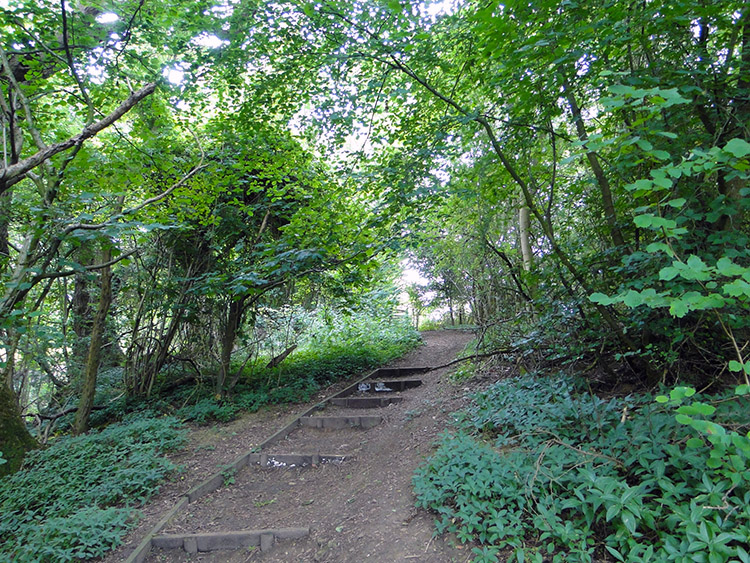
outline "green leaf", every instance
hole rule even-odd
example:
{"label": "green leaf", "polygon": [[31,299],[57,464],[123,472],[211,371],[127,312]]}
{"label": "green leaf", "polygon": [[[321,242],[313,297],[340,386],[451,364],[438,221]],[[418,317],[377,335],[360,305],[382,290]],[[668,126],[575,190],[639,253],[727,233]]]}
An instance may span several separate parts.
{"label": "green leaf", "polygon": [[687,200],[684,198],[677,198],[667,202],[667,205],[674,208],[680,208],[684,206]]}
{"label": "green leaf", "polygon": [[610,546],[607,545],[606,548],[609,552],[617,561],[624,562],[625,560],[624,556],[618,551],[614,548]]}
{"label": "green leaf", "polygon": [[652,150],[647,153],[649,154],[658,160],[665,161],[665,160],[669,160],[671,156],[669,152],[662,150],[658,149],[656,150]]}
{"label": "green leaf", "polygon": [[628,291],[623,300],[624,304],[629,307],[634,308],[644,303],[643,297],[640,293],[633,290]]}
{"label": "green leaf", "polygon": [[644,179],[640,179],[633,183],[626,186],[626,189],[630,191],[638,191],[642,193],[649,193],[653,191],[654,186],[654,182],[650,180]]}
{"label": "green leaf", "polygon": [[678,408],[677,412],[684,414],[691,415],[698,415],[709,416],[717,410],[714,406],[699,402],[697,402],[689,405],[684,405]]}
{"label": "green leaf", "polygon": [[607,306],[615,302],[615,299],[611,298],[611,297],[599,292],[594,292],[589,297],[590,302],[596,303]]}
{"label": "green leaf", "polygon": [[720,468],[723,464],[721,460],[711,457],[706,460],[706,464],[708,467],[712,469],[716,469]]}
{"label": "green leaf", "polygon": [[740,276],[746,273],[750,272],[750,268],[746,268],[736,264],[728,257],[722,257],[717,261],[716,266],[718,272],[722,275],[729,277]]}
{"label": "green leaf", "polygon": [[679,275],[681,271],[677,267],[673,266],[669,266],[662,268],[659,272],[659,279],[664,281],[668,281],[673,279]]}
{"label": "green leaf", "polygon": [[687,303],[683,300],[678,299],[672,302],[669,310],[671,315],[679,318],[683,318],[689,311]]}
{"label": "green leaf", "polygon": [[685,398],[688,398],[696,394],[695,388],[683,386],[678,386],[670,391],[670,399],[674,401],[680,401]]}
{"label": "green leaf", "polygon": [[739,372],[741,371],[750,376],[750,360],[743,362],[745,363],[740,363],[739,361],[733,360],[730,361],[728,366],[730,371],[735,372]]}
{"label": "green leaf", "polygon": [[636,90],[633,87],[620,84],[616,84],[609,87],[609,91],[616,95],[629,96],[633,94]]}
{"label": "green leaf", "polygon": [[399,14],[403,12],[403,7],[401,4],[399,0],[388,0],[388,6],[394,13]]}
{"label": "green leaf", "polygon": [[623,510],[621,517],[623,523],[628,531],[632,534],[634,534],[636,530],[636,521],[635,517],[631,512],[627,510]]}
{"label": "green leaf", "polygon": [[643,150],[648,151],[652,150],[653,149],[653,145],[648,141],[643,139],[637,139],[636,142],[637,146]]}
{"label": "green leaf", "polygon": [[736,138],[730,140],[725,146],[723,150],[729,153],[738,158],[742,158],[750,154],[750,143],[742,139]]}
{"label": "green leaf", "polygon": [[738,361],[734,360],[730,360],[732,361],[729,361],[728,366],[729,371],[734,372],[739,372],[743,370],[743,364]]}
{"label": "green leaf", "polygon": [[690,417],[686,415],[682,414],[676,414],[675,419],[678,423],[686,425],[690,425],[693,421],[694,420]]}
{"label": "green leaf", "polygon": [[655,242],[650,244],[646,248],[646,252],[650,253],[663,252],[671,257],[675,256],[674,252],[671,247],[667,244],[662,242]]}
{"label": "green leaf", "polygon": [[750,297],[750,283],[749,283],[743,279],[736,279],[730,283],[723,285],[722,289],[724,293],[732,297]]}
{"label": "green leaf", "polygon": [[650,214],[640,215],[634,217],[634,222],[638,227],[643,228],[647,228],[652,226],[655,216]]}

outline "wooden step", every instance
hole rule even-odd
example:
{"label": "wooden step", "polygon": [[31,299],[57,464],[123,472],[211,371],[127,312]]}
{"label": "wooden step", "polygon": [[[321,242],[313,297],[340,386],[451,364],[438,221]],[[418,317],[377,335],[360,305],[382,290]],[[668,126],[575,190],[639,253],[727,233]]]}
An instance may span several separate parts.
{"label": "wooden step", "polygon": [[382,394],[392,392],[400,392],[418,387],[424,383],[419,379],[404,379],[402,380],[370,380],[362,382],[355,389],[351,389],[350,392],[340,396],[349,396],[357,393]]}
{"label": "wooden step", "polygon": [[403,401],[403,397],[345,397],[341,398],[334,398],[329,401],[331,405],[349,408],[360,408],[364,409],[385,407],[391,404],[396,404]]}
{"label": "wooden step", "polygon": [[300,426],[309,428],[332,429],[357,428],[362,428],[367,429],[379,425],[383,420],[381,416],[311,416],[307,417],[303,417],[299,419]]}
{"label": "wooden step", "polygon": [[303,528],[291,528],[256,530],[244,530],[224,532],[156,535],[152,540],[153,547],[164,549],[182,549],[191,554],[221,550],[232,550],[251,547],[260,547],[261,551],[267,551],[272,547],[276,540],[283,539],[296,539],[308,536],[310,532],[310,527]]}

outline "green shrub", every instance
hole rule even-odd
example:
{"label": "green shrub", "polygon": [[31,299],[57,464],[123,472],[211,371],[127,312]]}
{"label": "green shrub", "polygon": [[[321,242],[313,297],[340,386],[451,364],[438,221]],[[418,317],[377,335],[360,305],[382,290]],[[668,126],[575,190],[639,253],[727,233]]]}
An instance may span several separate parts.
{"label": "green shrub", "polygon": [[[750,540],[750,481],[737,479],[723,467],[710,467],[710,445],[695,439],[695,431],[677,421],[672,410],[646,396],[605,401],[582,391],[576,381],[563,375],[544,379],[529,376],[503,381],[474,396],[471,406],[457,415],[455,433],[443,437],[436,454],[415,472],[414,484],[418,505],[438,513],[437,532],[454,532],[461,541],[478,541],[483,547],[475,549],[476,561],[493,561],[503,548],[514,548],[518,560],[570,562],[588,562],[604,558],[630,562],[661,561],[705,562],[750,561],[746,546]],[[724,393],[707,399],[717,408],[711,415],[721,422],[744,420],[748,401]]]}
{"label": "green shrub", "polygon": [[133,419],[84,436],[60,439],[47,449],[32,452],[27,456],[23,469],[0,482],[0,558],[14,556],[14,561],[59,562],[78,560],[101,556],[118,545],[122,536],[137,516],[136,506],[142,504],[159,489],[159,484],[176,466],[159,454],[184,444],[185,433],[176,419],[169,417],[155,418],[142,415]]}
{"label": "green shrub", "polygon": [[275,368],[248,368],[229,398],[216,398],[208,388],[197,391],[193,388],[182,391],[188,396],[175,396],[183,406],[176,413],[179,418],[203,424],[212,420],[226,422],[233,419],[242,411],[253,412],[266,405],[304,402],[310,400],[322,386],[347,378],[385,363],[402,355],[420,343],[420,335],[406,322],[394,321],[390,318],[373,317],[366,315],[336,315],[329,318],[331,325],[319,322],[312,325],[316,332],[316,337],[308,340],[279,366]]}
{"label": "green shrub", "polygon": [[177,411],[177,416],[181,419],[187,421],[193,421],[199,424],[205,424],[210,420],[214,420],[222,422],[227,422],[234,419],[240,408],[231,402],[213,397],[204,397],[197,401],[195,404],[183,407]]}

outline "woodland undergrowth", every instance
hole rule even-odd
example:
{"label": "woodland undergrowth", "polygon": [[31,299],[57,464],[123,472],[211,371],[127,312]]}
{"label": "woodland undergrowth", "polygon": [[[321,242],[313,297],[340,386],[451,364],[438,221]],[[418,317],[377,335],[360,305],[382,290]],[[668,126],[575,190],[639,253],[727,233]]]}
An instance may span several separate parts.
{"label": "woodland undergrowth", "polygon": [[0,481],[0,561],[54,563],[83,560],[100,556],[117,546],[125,533],[137,520],[139,507],[159,490],[159,484],[177,467],[162,454],[181,446],[185,442],[186,431],[175,417],[154,417],[141,414],[85,436],[61,438],[48,448],[29,453],[23,469]]}
{"label": "woodland undergrowth", "polygon": [[158,394],[151,400],[123,397],[91,415],[93,423],[98,424],[132,411],[147,409],[174,415],[181,420],[200,424],[231,421],[244,412],[254,412],[266,405],[307,402],[324,386],[385,363],[404,354],[421,342],[420,335],[406,322],[364,313],[347,315],[331,315],[324,319],[314,318],[306,329],[302,345],[278,366],[271,368],[264,366],[271,356],[261,355],[243,368],[237,386],[224,397],[217,397],[208,377],[205,385],[201,381],[180,387],[166,394]]}
{"label": "woodland undergrowth", "polygon": [[[528,374],[499,381],[472,396],[470,406],[454,415],[453,427],[442,436],[436,453],[417,470],[413,480],[418,506],[436,512],[436,533],[452,533],[462,542],[477,542],[474,562],[497,561],[511,553],[513,561],[593,562],[602,560],[636,562],[750,562],[747,546],[750,538],[750,442],[745,438],[748,398],[731,391],[698,397],[690,388],[676,388],[667,397],[644,394],[604,399],[592,393],[584,381],[565,374]],[[692,403],[684,404],[689,395]]]}

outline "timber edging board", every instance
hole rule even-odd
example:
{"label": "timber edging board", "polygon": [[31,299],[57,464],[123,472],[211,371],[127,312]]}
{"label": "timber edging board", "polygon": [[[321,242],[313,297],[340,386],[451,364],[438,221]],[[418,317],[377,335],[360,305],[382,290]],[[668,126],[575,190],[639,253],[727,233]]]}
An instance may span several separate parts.
{"label": "timber edging board", "polygon": [[403,397],[347,397],[343,398],[333,398],[329,401],[332,405],[341,407],[366,409],[375,408],[382,408],[392,404],[396,404],[403,401]]}
{"label": "timber edging board", "polygon": [[382,423],[384,417],[378,416],[312,416],[310,417],[301,417],[299,421],[301,427],[321,429],[327,430],[332,429],[359,428],[367,429],[372,428]]}
{"label": "timber edging board", "polygon": [[206,552],[220,550],[231,550],[256,546],[260,546],[261,551],[267,551],[273,544],[276,539],[295,539],[306,537],[310,532],[309,526],[299,528],[290,528],[259,530],[245,530],[221,532],[181,534],[166,534],[153,536],[152,543],[154,547],[166,549],[175,549],[182,548],[188,553]]}

